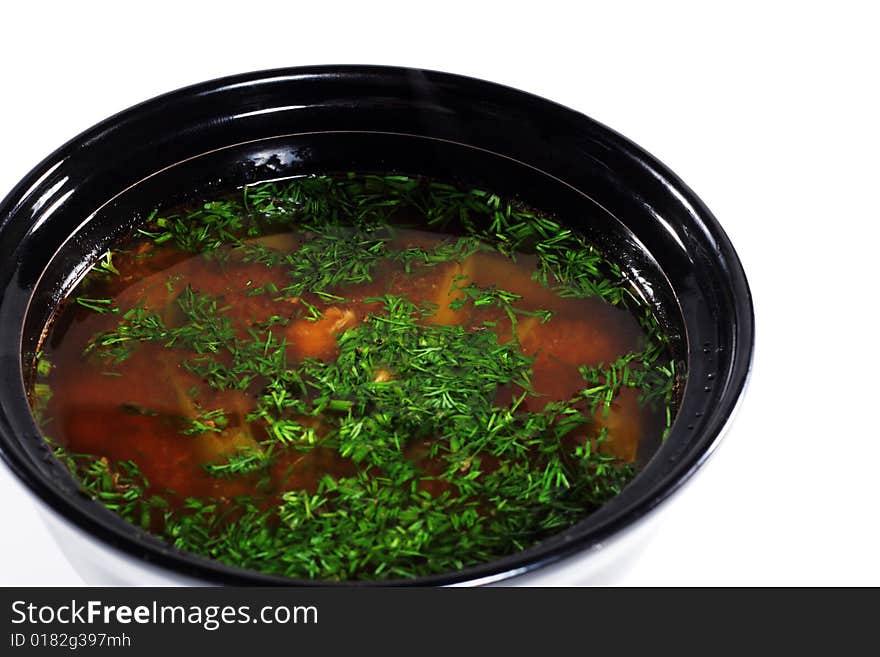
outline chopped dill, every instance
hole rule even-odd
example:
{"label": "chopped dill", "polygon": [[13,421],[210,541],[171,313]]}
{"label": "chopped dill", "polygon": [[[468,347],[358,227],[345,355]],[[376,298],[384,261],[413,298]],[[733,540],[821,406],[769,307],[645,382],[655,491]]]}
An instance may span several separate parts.
{"label": "chopped dill", "polygon": [[[154,308],[144,301],[119,309],[113,299],[76,296],[77,305],[109,316],[83,349],[89,368],[125,383],[127,361],[143,344],[161,348],[168,360],[156,358],[156,381],[182,374],[186,384],[167,383],[180,412],[129,401],[115,409],[136,421],[166,423],[173,438],[201,455],[195,472],[221,491],[228,484],[252,494],[195,499],[150,483],[134,461],[80,453],[55,445],[55,453],[80,482],[83,493],[175,546],[236,566],[292,577],[337,580],[408,578],[460,569],[521,551],[573,525],[621,491],[636,474],[636,466],[613,455],[613,431],[604,423],[622,389],[638,390],[638,403],[664,419],[664,437],[671,425],[684,367],[670,357],[669,340],[652,310],[639,296],[620,267],[555,220],[495,194],[402,175],[309,176],[243,187],[241,193],[167,213],[154,212],[137,233],[153,255],[170,249],[204,258],[224,274],[239,264],[250,266],[237,298],[274,309],[257,317],[238,318],[235,296],[207,292],[179,277],[165,279],[166,305]],[[533,256],[535,281],[561,298],[597,298],[632,312],[644,334],[639,348],[600,365],[571,368],[580,388],[564,399],[550,400],[533,384],[536,356],[525,352],[517,328],[557,322],[556,312],[531,305],[501,282],[480,287],[463,274],[452,279],[447,310],[476,318],[473,325],[439,323],[442,304],[385,291],[358,296],[352,289],[375,282],[391,266],[409,276],[429,276],[482,253]],[[288,328],[301,319],[316,327],[332,326],[333,358],[291,357]],[[52,392],[47,381],[58,371],[41,352],[36,358],[31,401],[42,427]],[[91,272],[108,280],[146,252],[107,251]],[[438,236],[428,245],[401,244],[400,231],[425,225]],[[341,467],[301,479],[304,463],[319,462],[331,455]],[[348,303],[360,304],[357,321],[334,323]],[[258,264],[277,277],[260,281]]]}
{"label": "chopped dill", "polygon": [[195,417],[189,418],[185,418],[185,427],[180,432],[185,435],[200,435],[206,433],[222,433],[224,429],[228,426],[229,422],[223,408],[211,409],[213,410],[202,411]]}
{"label": "chopped dill", "polygon": [[113,264],[112,257],[113,259],[113,251],[107,251],[91,269],[91,272],[98,274],[119,276],[120,273]]}
{"label": "chopped dill", "polygon": [[115,313],[119,312],[119,309],[114,307],[112,299],[96,299],[78,296],[79,297],[75,297],[75,302],[79,305],[95,312],[102,313],[110,312]]}

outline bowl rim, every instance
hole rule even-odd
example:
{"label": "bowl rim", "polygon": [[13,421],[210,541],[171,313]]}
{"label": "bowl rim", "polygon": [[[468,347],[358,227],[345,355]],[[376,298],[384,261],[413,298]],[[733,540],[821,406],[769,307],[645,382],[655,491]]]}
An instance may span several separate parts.
{"label": "bowl rim", "polygon": [[[334,586],[484,584],[501,581],[546,567],[601,544],[630,527],[682,487],[712,454],[741,400],[751,372],[754,353],[754,311],[750,289],[737,254],[718,221],[689,187],[657,159],[617,132],[576,111],[524,91],[475,78],[448,73],[398,67],[345,65],[271,69],[222,77],[190,85],[157,96],[116,113],[75,136],[33,168],[0,203],[0,231],[6,219],[72,151],[99,140],[105,134],[140,115],[192,98],[232,92],[243,87],[253,87],[278,81],[327,77],[338,81],[348,76],[406,77],[417,73],[442,84],[476,86],[488,94],[499,94],[554,109],[600,133],[613,145],[675,195],[715,241],[717,252],[727,265],[726,275],[736,301],[736,354],[731,357],[731,375],[725,383],[724,403],[718,409],[721,422],[714,426],[707,439],[652,489],[652,494],[586,534],[524,562],[522,556],[534,552],[534,548],[480,565],[448,573],[403,580],[360,580],[339,582],[292,579],[231,566],[168,546],[166,550],[114,531],[81,512],[42,476],[23,454],[10,447],[7,424],[0,421],[0,455],[20,481],[58,516],[84,533],[133,558],[203,581],[227,584],[272,584]],[[21,341],[15,347],[21,351]]]}

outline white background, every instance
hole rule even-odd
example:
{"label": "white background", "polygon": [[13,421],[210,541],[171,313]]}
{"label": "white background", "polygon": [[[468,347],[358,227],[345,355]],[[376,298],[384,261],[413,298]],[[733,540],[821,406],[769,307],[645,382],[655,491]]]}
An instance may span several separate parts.
{"label": "white background", "polygon": [[[865,4],[835,2],[822,9],[809,3],[735,3],[728,9],[709,9],[709,3],[601,3],[601,9],[578,2],[497,3],[409,2],[237,3],[9,3],[3,8],[0,53],[0,196],[56,147],[94,123],[141,100],[184,85],[224,75],[272,67],[332,63],[396,64],[467,74],[521,88],[573,107],[625,134],[664,161],[694,189],[716,214],[739,252],[753,289],[757,320],[757,347],[752,383],[731,431],[706,469],[671,506],[636,566],[616,579],[626,585],[752,585],[880,584],[878,517],[880,458],[876,289],[880,130],[878,21]],[[0,585],[82,584],[45,531],[29,498],[0,466]]]}

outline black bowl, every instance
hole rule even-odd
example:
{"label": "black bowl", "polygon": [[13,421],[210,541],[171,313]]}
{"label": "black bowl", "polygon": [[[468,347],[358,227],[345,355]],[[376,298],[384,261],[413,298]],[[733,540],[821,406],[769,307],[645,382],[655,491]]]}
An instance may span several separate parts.
{"label": "black bowl", "polygon": [[595,549],[633,526],[686,481],[711,452],[739,400],[751,366],[754,321],[749,290],[741,265],[726,235],[703,203],[668,169],[632,142],[581,114],[520,91],[474,79],[420,70],[377,67],[313,67],[252,73],[199,84],[153,99],[108,119],[70,141],[34,169],[0,204],[0,251],[7,255],[0,270],[0,391],[0,453],[18,477],[76,534],[85,534],[95,546],[196,581],[240,584],[301,582],[234,568],[180,551],[119,519],[99,504],[78,494],[75,481],[51,455],[31,417],[24,386],[42,330],[56,305],[100,253],[146,215],[158,197],[169,203],[246,183],[305,173],[353,171],[421,174],[486,188],[549,212],[623,263],[628,275],[657,308],[678,356],[687,362],[687,379],[678,413],[667,440],[620,495],[576,526],[522,553],[462,571],[401,582],[411,584],[484,583],[542,569]]}

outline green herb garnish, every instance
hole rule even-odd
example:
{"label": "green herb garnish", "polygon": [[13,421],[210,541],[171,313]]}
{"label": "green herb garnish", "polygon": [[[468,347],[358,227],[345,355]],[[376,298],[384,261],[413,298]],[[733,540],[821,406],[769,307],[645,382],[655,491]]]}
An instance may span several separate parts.
{"label": "green herb garnish", "polygon": [[[334,579],[415,577],[463,568],[519,551],[571,526],[621,491],[635,474],[635,464],[623,462],[604,448],[612,437],[604,423],[622,389],[638,389],[640,404],[663,415],[668,432],[683,367],[669,357],[668,338],[621,268],[558,222],[491,193],[404,176],[309,176],[247,187],[240,194],[166,214],[153,213],[139,234],[156,254],[167,248],[196,255],[225,273],[241,263],[279,275],[272,281],[249,275],[239,294],[250,303],[278,304],[278,309],[249,321],[235,312],[235,297],[211,295],[184,281],[167,280],[167,305],[157,309],[141,303],[119,310],[112,299],[76,296],[77,304],[100,313],[120,313],[84,349],[90,364],[124,380],[126,363],[142,344],[160,348],[167,359],[156,363],[159,378],[178,368],[201,384],[177,391],[180,415],[131,403],[118,409],[146,421],[169,422],[189,446],[214,441],[221,448],[197,470],[211,485],[248,484],[251,495],[199,499],[152,487],[134,463],[56,449],[90,496],[180,548],[239,566],[292,577]],[[359,286],[383,282],[379,274],[391,266],[406,276],[429,276],[443,266],[455,267],[479,253],[501,254],[513,260],[528,252],[536,263],[533,279],[562,298],[597,298],[634,312],[645,334],[640,348],[611,362],[579,368],[581,387],[567,399],[548,401],[532,383],[535,357],[524,352],[519,333],[525,318],[553,327],[554,312],[528,305],[500,281],[491,286],[476,285],[465,273],[453,278],[448,302],[414,301],[389,289],[365,298]],[[339,323],[332,336],[333,358],[291,358],[288,327],[304,319],[322,331],[351,303],[360,303],[357,321]],[[300,464],[330,455],[339,466],[300,486],[291,485]],[[415,219],[415,226],[442,232],[429,247],[401,246],[398,238]],[[45,411],[51,367],[38,357],[33,399]],[[473,326],[438,321],[445,312],[476,318]],[[119,274],[109,251],[92,273]],[[227,406],[204,400],[210,393],[241,401]]]}

